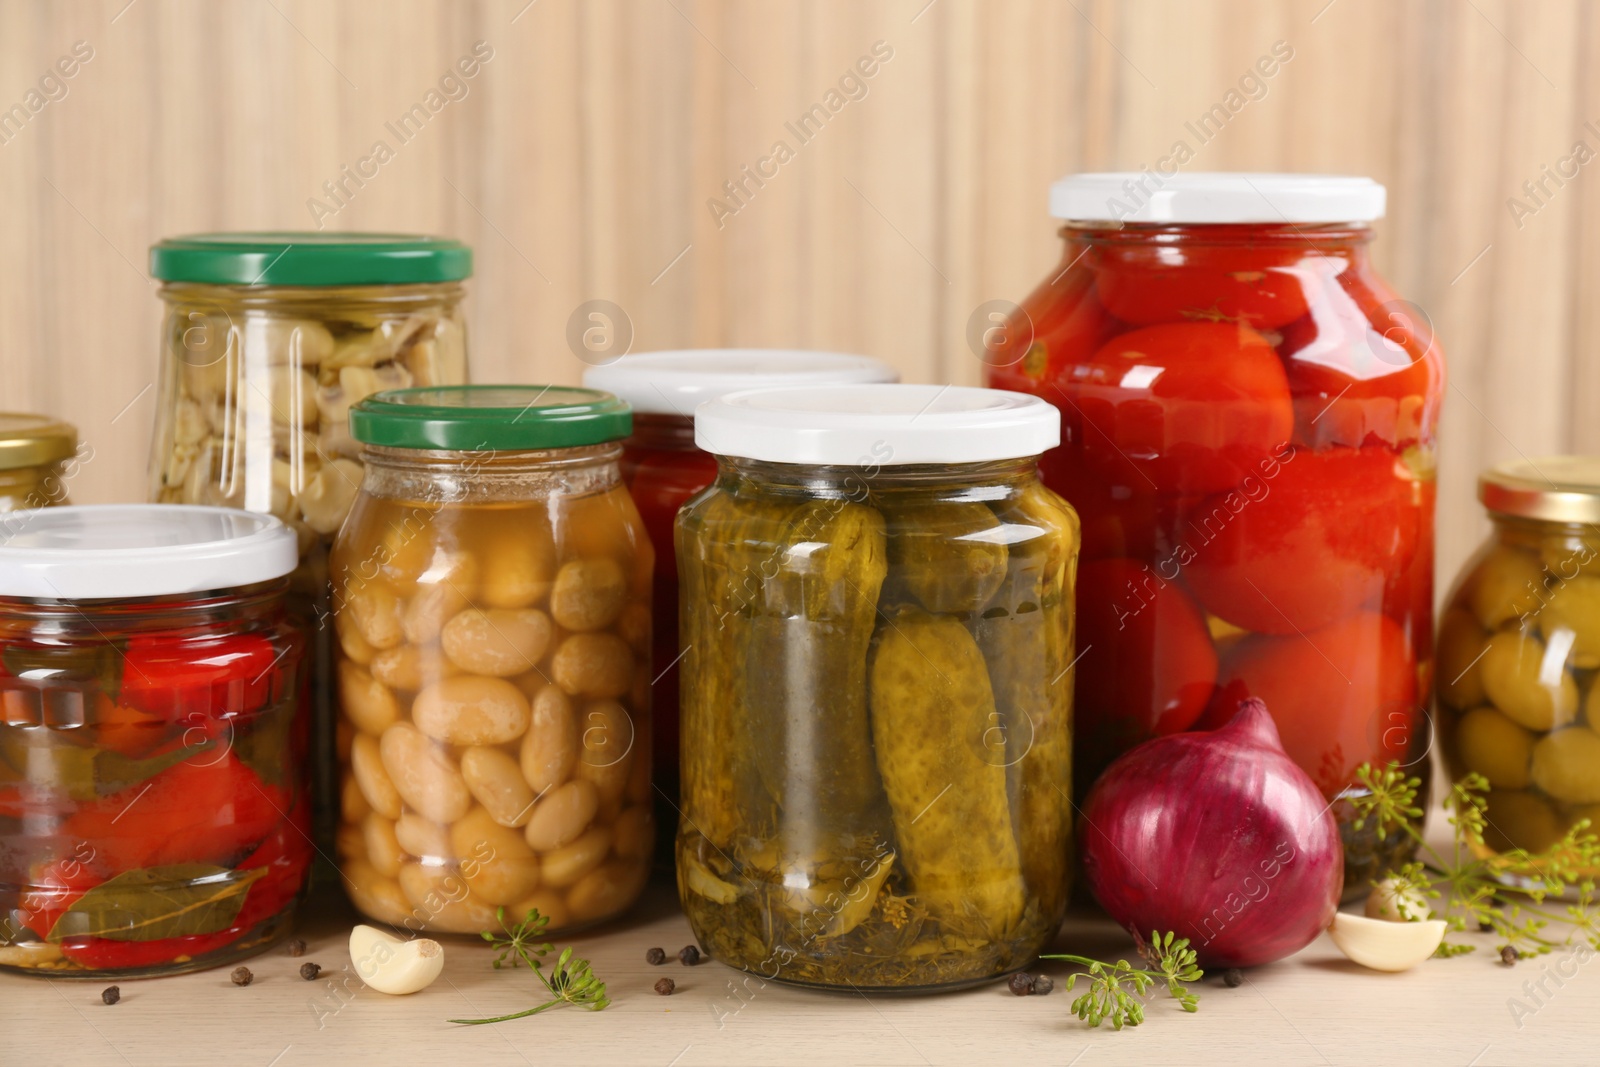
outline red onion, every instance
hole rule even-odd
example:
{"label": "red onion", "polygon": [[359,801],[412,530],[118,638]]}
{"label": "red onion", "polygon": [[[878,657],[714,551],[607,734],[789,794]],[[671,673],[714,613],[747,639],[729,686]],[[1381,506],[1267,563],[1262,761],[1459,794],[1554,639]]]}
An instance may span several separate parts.
{"label": "red onion", "polygon": [[1181,733],[1149,740],[1121,756],[1098,779],[1085,802],[1082,819],[1083,865],[1093,896],[1114,919],[1141,938],[1165,930],[1189,938],[1203,968],[1250,967],[1281,959],[1305,946],[1330,924],[1337,907],[1343,879],[1343,855],[1336,821],[1317,786],[1285,753],[1271,715],[1262,701],[1249,698],[1227,724],[1216,731]]}

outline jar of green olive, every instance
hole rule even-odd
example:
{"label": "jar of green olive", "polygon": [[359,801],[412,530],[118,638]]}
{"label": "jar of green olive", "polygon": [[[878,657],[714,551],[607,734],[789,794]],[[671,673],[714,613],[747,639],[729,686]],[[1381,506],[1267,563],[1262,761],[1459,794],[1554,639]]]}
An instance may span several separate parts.
{"label": "jar of green olive", "polygon": [[691,927],[712,957],[767,980],[840,990],[932,990],[980,983],[1025,968],[1058,930],[1070,892],[1073,587],[1080,538],[1076,513],[1038,480],[1038,457],[1059,441],[1059,412],[1041,399],[1014,392],[932,385],[860,384],[747,390],[709,400],[696,408],[695,443],[718,457],[717,481],[680,510],[676,523],[682,642],[682,808],[676,852],[680,897]]}
{"label": "jar of green olive", "polygon": [[1600,457],[1562,456],[1512,462],[1482,473],[1478,493],[1493,523],[1493,533],[1464,570],[1448,598],[1438,631],[1436,687],[1445,753],[1453,778],[1474,772],[1487,780],[1487,822],[1482,849],[1486,856],[1516,848],[1536,852],[1552,847],[1582,817],[1600,825],[1600,556]]}
{"label": "jar of green olive", "polygon": [[297,533],[300,563],[291,577],[290,604],[314,633],[313,681],[314,763],[319,830],[331,830],[333,782],[328,550],[355,498],[363,476],[360,448],[347,429],[350,406],[383,389],[464,384],[468,377],[461,284],[472,272],[472,249],[454,240],[420,235],[331,233],[216,233],[164,239],[151,248],[151,274],[162,283],[161,365],[156,423],[149,469],[149,498],[155,502],[229,506],[276,515]]}

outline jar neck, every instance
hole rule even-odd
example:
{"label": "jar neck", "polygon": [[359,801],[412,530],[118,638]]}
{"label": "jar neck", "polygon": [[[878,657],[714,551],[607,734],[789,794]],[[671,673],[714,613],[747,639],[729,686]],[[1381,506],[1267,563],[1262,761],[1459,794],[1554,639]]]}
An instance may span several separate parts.
{"label": "jar neck", "polygon": [[1256,223],[1228,224],[1132,223],[1119,225],[1100,223],[1067,223],[1059,231],[1065,243],[1064,262],[1081,254],[1083,245],[1111,248],[1139,246],[1195,246],[1300,249],[1337,252],[1352,256],[1365,256],[1373,236],[1371,226],[1351,223],[1308,225]]}
{"label": "jar neck", "polygon": [[269,310],[277,314],[294,315],[297,309],[324,309],[330,304],[336,304],[343,310],[398,314],[441,306],[452,307],[462,299],[465,288],[458,282],[352,286],[232,286],[168,281],[159,288],[160,295],[168,304],[211,305],[233,308]]}
{"label": "jar neck", "polygon": [[863,500],[880,493],[890,493],[904,489],[917,490],[938,489],[942,495],[1004,496],[1038,479],[1038,456],[965,464],[911,464],[887,466],[857,465],[830,466],[773,462],[739,457],[718,456],[718,486],[733,492],[752,491],[807,498],[834,498]]}
{"label": "jar neck", "polygon": [[363,445],[362,457],[366,464],[362,492],[374,497],[406,500],[425,504],[513,502],[526,501],[554,493],[570,494],[602,491],[621,483],[618,462],[623,450],[620,441],[594,445],[542,450],[473,451],[416,449]]}
{"label": "jar neck", "polygon": [[288,577],[231,589],[191,594],[96,600],[65,600],[0,597],[0,632],[69,637],[115,639],[133,634],[204,629],[208,634],[250,630],[285,618]]}
{"label": "jar neck", "polygon": [[694,437],[694,425],[692,417],[667,414],[635,413],[633,421],[633,432],[627,444],[633,448],[689,452],[698,451]]}
{"label": "jar neck", "polygon": [[0,510],[13,510],[61,505],[67,501],[67,491],[63,474],[63,462],[0,470]]}

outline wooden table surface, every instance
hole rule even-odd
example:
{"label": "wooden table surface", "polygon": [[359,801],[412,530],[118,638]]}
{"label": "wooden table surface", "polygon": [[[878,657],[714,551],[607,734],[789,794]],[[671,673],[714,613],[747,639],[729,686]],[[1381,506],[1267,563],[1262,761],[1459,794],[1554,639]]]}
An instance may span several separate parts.
{"label": "wooden table surface", "polygon": [[[0,1063],[10,1067],[216,1064],[285,1067],[316,1063],[512,1065],[633,1064],[685,1067],[714,1064],[972,1065],[1229,1064],[1486,1067],[1518,1063],[1555,1067],[1593,1063],[1600,1044],[1600,964],[1554,956],[1503,967],[1483,936],[1479,952],[1393,976],[1366,971],[1346,961],[1324,936],[1290,960],[1251,971],[1242,986],[1229,990],[1213,975],[1201,983],[1199,1014],[1185,1015],[1163,994],[1151,1001],[1144,1026],[1119,1032],[1090,1029],[1070,1014],[1064,966],[1048,965],[1057,989],[1046,997],[1014,998],[1002,984],[937,996],[832,995],[761,984],[719,963],[648,965],[645,950],[660,945],[672,956],[692,938],[669,885],[661,883],[627,919],[568,939],[607,983],[613,1004],[600,1014],[567,1009],[482,1028],[451,1025],[447,1018],[505,1013],[532,1006],[537,986],[527,971],[494,971],[488,946],[461,938],[447,938],[445,974],[431,988],[411,997],[389,997],[364,988],[351,974],[346,935],[355,915],[334,888],[313,895],[300,931],[310,951],[294,960],[281,945],[249,961],[256,980],[246,989],[231,985],[227,968],[170,978],[121,982],[121,1003],[106,1007],[99,997],[105,981],[0,976]],[[1132,952],[1131,943],[1103,917],[1083,912],[1068,918],[1056,950],[1115,958]],[[324,977],[307,983],[296,972],[308,960],[322,964]],[[652,986],[664,974],[678,983],[675,996],[658,996]],[[1516,999],[1531,1009],[1513,1016]]]}

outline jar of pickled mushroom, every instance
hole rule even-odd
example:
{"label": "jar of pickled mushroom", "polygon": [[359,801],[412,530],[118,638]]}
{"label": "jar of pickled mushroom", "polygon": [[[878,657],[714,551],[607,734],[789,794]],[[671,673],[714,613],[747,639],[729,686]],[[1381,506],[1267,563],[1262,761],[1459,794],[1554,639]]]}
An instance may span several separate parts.
{"label": "jar of pickled mushroom", "polygon": [[372,918],[416,931],[475,933],[494,927],[497,907],[519,919],[535,907],[555,932],[613,917],[635,901],[648,875],[655,836],[650,771],[650,597],[653,550],[617,466],[631,422],[627,405],[602,391],[544,386],[477,386],[388,392],[359,402],[351,411],[351,432],[362,444],[366,470],[360,493],[332,551],[342,778],[337,851],[347,890],[357,907]]}
{"label": "jar of pickled mushroom", "polygon": [[320,831],[331,829],[333,797],[331,641],[328,632],[327,548],[348,512],[363,478],[358,446],[347,432],[350,405],[379,390],[465,383],[467,375],[462,282],[472,273],[471,249],[458,242],[429,236],[332,233],[217,233],[165,239],[151,248],[151,268],[166,306],[156,424],[150,464],[150,500],[228,506],[275,514],[297,532],[301,562],[291,580],[291,606],[312,623],[316,782]]}
{"label": "jar of pickled mushroom", "polygon": [[46,416],[6,412],[0,414],[0,513],[68,504],[67,485],[81,464],[92,459],[92,450],[86,447],[80,456],[76,429],[72,425]]}
{"label": "jar of pickled mushroom", "polygon": [[679,729],[678,708],[679,675],[678,574],[673,551],[673,523],[680,507],[715,480],[716,459],[695,445],[692,412],[699,402],[731,391],[762,387],[898,381],[897,371],[880,360],[842,353],[765,349],[707,349],[642,353],[586,370],[584,385],[608,391],[628,403],[634,412],[634,432],[624,443],[622,473],[658,553],[653,596],[654,609],[652,662],[656,680],[652,710],[655,778],[664,799],[660,806],[675,820],[678,800]]}
{"label": "jar of pickled mushroom", "polygon": [[56,976],[131,977],[175,973],[222,965],[263,950],[289,928],[312,862],[304,632],[286,606],[288,576],[297,563],[296,536],[277,519],[223,508],[116,505],[12,513],[26,519],[0,545],[0,969]]}
{"label": "jar of pickled mushroom", "polygon": [[[1149,737],[1222,724],[1246,695],[1265,700],[1288,752],[1333,801],[1359,788],[1358,768],[1399,763],[1424,776],[1428,767],[1435,446],[1444,368],[1424,314],[1397,297],[1371,266],[1371,222],[1383,214],[1384,189],[1365,178],[1284,174],[1086,174],[1065,178],[1052,188],[1052,213],[1065,221],[1063,258],[1008,322],[988,335],[988,383],[1035,393],[1061,406],[1063,445],[1043,458],[1044,481],[1074,504],[1083,522],[1084,554],[1077,594],[1083,657],[1076,669],[1076,787],[1083,792],[1116,755]],[[1402,862],[1410,840],[1401,829],[1382,841],[1355,830],[1349,804],[1339,803],[1349,892],[1361,892],[1384,869]]]}
{"label": "jar of pickled mushroom", "polygon": [[1436,679],[1444,752],[1453,778],[1474,771],[1488,781],[1486,844],[1496,852],[1516,848],[1538,853],[1557,843],[1577,819],[1585,818],[1600,826],[1600,631],[1600,457],[1560,456],[1506,463],[1481,474],[1478,493],[1494,525],[1488,540],[1464,569],[1449,596],[1439,626]]}
{"label": "jar of pickled mushroom", "polygon": [[916,990],[959,987],[1026,967],[1059,928],[1070,889],[1072,588],[1079,529],[1073,510],[1038,481],[1038,456],[1058,441],[1059,414],[1038,398],[986,389],[882,384],[743,391],[697,407],[697,444],[719,457],[716,483],[681,511],[676,523],[683,629],[683,807],[676,854],[680,897],[694,932],[713,957],[767,979],[823,988]]}

